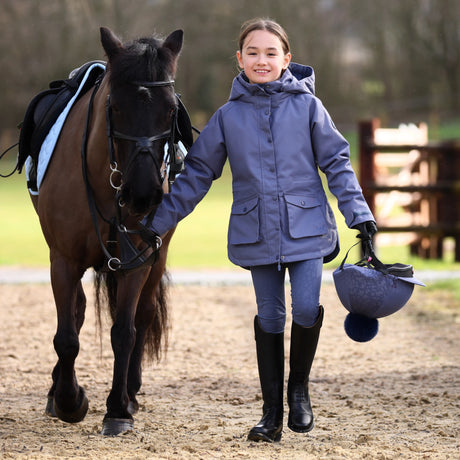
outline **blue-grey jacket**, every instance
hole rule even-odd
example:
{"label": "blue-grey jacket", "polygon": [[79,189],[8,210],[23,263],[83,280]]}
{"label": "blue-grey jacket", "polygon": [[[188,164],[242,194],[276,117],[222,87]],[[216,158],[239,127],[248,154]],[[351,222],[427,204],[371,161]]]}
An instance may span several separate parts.
{"label": "blue-grey jacket", "polygon": [[185,170],[176,181],[171,192],[165,196],[155,215],[152,227],[160,235],[172,228],[183,218],[190,213],[208,191],[213,181],[219,177],[228,158],[232,174],[233,201],[228,228],[228,256],[232,262],[243,267],[295,261],[323,257],[328,261],[338,253],[338,233],[333,213],[327,201],[318,168],[325,173],[330,191],[337,197],[339,208],[348,226],[375,219],[369,209],[350,163],[348,143],[338,131],[320,100],[314,96],[314,73],[311,67],[292,63],[279,80],[265,84],[250,84],[242,72],[234,79],[229,100],[212,117],[188,153]]}

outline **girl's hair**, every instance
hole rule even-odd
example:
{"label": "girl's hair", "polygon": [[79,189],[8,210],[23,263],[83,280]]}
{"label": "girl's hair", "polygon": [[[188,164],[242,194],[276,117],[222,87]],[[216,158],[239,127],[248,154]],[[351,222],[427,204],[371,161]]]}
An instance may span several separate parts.
{"label": "girl's hair", "polygon": [[240,33],[238,41],[239,46],[239,50],[242,51],[245,40],[250,33],[256,30],[265,30],[275,35],[280,39],[284,53],[286,54],[290,52],[290,47],[288,37],[283,27],[276,22],[268,18],[256,18],[249,20],[242,24]]}

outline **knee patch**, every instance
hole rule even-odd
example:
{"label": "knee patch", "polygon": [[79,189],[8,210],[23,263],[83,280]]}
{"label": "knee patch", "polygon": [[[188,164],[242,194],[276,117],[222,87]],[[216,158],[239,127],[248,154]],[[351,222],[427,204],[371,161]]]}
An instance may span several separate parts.
{"label": "knee patch", "polygon": [[268,333],[274,334],[278,334],[284,332],[285,328],[286,318],[285,316],[277,318],[264,318],[258,315],[260,325],[263,330]]}
{"label": "knee patch", "polygon": [[319,305],[313,308],[303,309],[299,311],[299,309],[295,309],[292,313],[293,321],[297,324],[303,327],[310,327],[314,325],[319,315],[320,311]]}

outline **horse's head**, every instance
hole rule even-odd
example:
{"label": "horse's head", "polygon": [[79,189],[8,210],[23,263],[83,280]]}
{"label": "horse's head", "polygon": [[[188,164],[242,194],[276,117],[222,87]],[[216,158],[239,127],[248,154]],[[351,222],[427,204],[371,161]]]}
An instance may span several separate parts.
{"label": "horse's head", "polygon": [[172,131],[177,109],[177,103],[174,88],[174,79],[177,63],[183,40],[183,33],[180,29],[172,33],[163,41],[154,37],[140,39],[124,45],[109,29],[101,28],[101,41],[108,58],[107,69],[110,76],[110,92],[107,104],[107,120],[113,141],[118,170],[122,171],[121,200],[133,214],[146,214],[161,202],[163,194],[163,159],[165,142],[171,141]]}

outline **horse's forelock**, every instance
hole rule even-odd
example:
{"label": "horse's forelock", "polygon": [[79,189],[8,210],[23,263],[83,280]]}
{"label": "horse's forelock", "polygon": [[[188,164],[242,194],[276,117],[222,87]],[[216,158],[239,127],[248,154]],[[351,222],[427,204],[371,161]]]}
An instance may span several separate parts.
{"label": "horse's forelock", "polygon": [[[159,52],[162,42],[160,39],[153,37],[142,38],[133,42],[126,44],[121,51],[114,59],[111,66],[111,79],[113,83],[121,83],[131,81],[152,81],[164,79],[169,69],[164,68],[165,63],[163,58],[163,52],[159,57]],[[141,63],[145,65],[138,65]]]}

